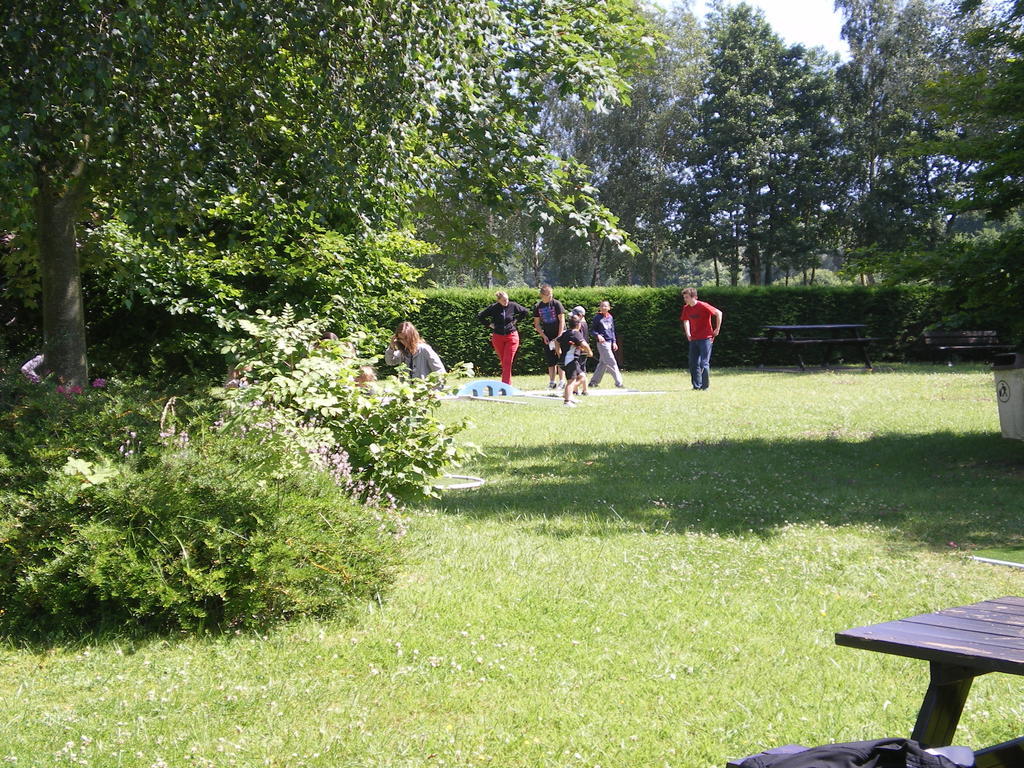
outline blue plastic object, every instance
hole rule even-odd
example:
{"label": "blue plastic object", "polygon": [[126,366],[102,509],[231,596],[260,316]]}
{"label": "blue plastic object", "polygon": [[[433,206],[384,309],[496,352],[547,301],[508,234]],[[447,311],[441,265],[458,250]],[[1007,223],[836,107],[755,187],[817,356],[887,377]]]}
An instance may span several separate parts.
{"label": "blue plastic object", "polygon": [[458,390],[457,396],[485,397],[514,396],[523,395],[521,391],[511,385],[500,381],[492,380],[476,380],[465,384]]}

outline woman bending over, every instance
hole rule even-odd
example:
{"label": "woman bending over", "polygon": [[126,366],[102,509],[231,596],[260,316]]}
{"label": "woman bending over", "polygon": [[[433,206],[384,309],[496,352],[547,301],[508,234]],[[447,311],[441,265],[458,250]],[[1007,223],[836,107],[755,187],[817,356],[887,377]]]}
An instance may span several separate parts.
{"label": "woman bending over", "polygon": [[417,329],[412,323],[405,321],[398,325],[396,332],[385,352],[384,358],[386,363],[393,366],[404,364],[408,367],[411,376],[415,378],[424,378],[433,372],[444,374],[446,370],[438,355],[421,337]]}

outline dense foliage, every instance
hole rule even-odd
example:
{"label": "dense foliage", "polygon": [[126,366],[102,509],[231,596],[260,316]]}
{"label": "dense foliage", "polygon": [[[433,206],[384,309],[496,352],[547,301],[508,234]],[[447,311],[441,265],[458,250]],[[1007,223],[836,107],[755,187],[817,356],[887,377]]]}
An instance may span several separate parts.
{"label": "dense foliage", "polygon": [[[243,240],[267,223],[275,250],[313,226],[358,239],[401,229],[415,199],[436,194],[475,194],[490,203],[511,197],[554,219],[572,216],[574,225],[625,246],[624,237],[584,185],[580,168],[549,153],[533,126],[547,84],[597,105],[612,104],[627,87],[617,70],[620,61],[642,53],[648,42],[631,0],[605,0],[581,6],[559,0],[401,2],[383,12],[377,2],[310,2],[306,0],[140,4],[93,0],[75,5],[17,0],[0,11],[0,177],[4,190],[0,227],[17,233],[22,265],[38,257],[45,345],[52,367],[73,384],[84,385],[87,366],[76,229],[117,220],[171,249],[164,255],[202,273],[208,252],[192,244],[199,235],[216,246]],[[237,202],[240,208],[227,228],[213,226],[211,211]]]}
{"label": "dense foliage", "polygon": [[22,379],[11,364],[0,386],[0,631],[83,630],[131,621],[156,629],[262,625],[295,616],[335,613],[357,600],[378,594],[389,582],[402,529],[398,499],[432,492],[436,476],[461,456],[453,438],[462,425],[441,423],[435,416],[442,380],[411,380],[402,375],[377,383],[359,381],[358,374],[371,361],[359,359],[350,340],[321,340],[322,328],[314,321],[296,319],[287,307],[280,317],[263,313],[231,320],[239,339],[225,350],[238,363],[230,386],[203,393],[183,380],[179,394],[168,397],[142,385],[96,379],[88,389],[47,379],[36,385]]}
{"label": "dense foliage", "polygon": [[291,446],[297,456],[335,474],[356,498],[378,502],[390,498],[432,494],[432,483],[444,468],[456,462],[465,449],[457,448],[454,437],[464,426],[460,423],[442,423],[436,414],[445,382],[435,374],[426,379],[410,378],[405,374],[371,383],[358,382],[361,365],[351,341],[320,340],[320,329],[314,321],[295,320],[288,307],[281,317],[263,314],[239,321],[243,337],[227,348],[242,373],[242,386],[224,390],[228,425],[260,433]]}
{"label": "dense foliage", "polygon": [[446,257],[429,272],[440,284],[482,284],[490,277],[506,283],[581,285],[822,282],[822,268],[861,283],[900,278],[889,268],[894,260],[941,248],[978,228],[977,218],[962,214],[963,205],[985,208],[994,184],[1011,191],[1018,179],[1015,68],[1019,68],[1019,17],[997,18],[988,4],[973,3],[965,15],[947,0],[843,0],[837,4],[850,54],[845,58],[783,42],[758,11],[745,4],[715,4],[702,22],[684,8],[650,12],[651,24],[661,32],[656,58],[631,70],[632,100],[603,114],[586,113],[572,100],[552,95],[541,126],[562,153],[587,163],[600,197],[641,248],[635,254],[574,237],[567,227],[542,221],[527,210],[480,219],[491,240],[470,254],[434,229]]}
{"label": "dense foliage", "polygon": [[[331,331],[342,336],[359,333],[378,343],[395,323],[416,305],[417,295],[412,286],[419,272],[407,264],[424,246],[407,233],[395,232],[386,235],[346,236],[312,227],[284,238],[267,231],[269,223],[249,229],[243,242],[222,242],[209,237],[177,242],[176,247],[149,245],[117,221],[92,229],[82,246],[91,268],[85,274],[92,362],[98,372],[138,373],[161,378],[192,371],[220,377],[225,369],[222,348],[234,335],[224,324],[225,317],[259,312],[280,313],[286,305],[301,307],[304,317],[331,317]],[[230,211],[209,219],[230,230]]]}
{"label": "dense foliage", "polygon": [[143,386],[102,380],[86,391],[56,391],[49,380],[37,385],[6,375],[0,384],[0,629],[5,633],[60,630],[76,633],[129,623],[157,630],[262,625],[295,616],[333,613],[388,586],[403,525],[393,506],[367,506],[353,499],[350,489],[326,472],[295,470],[296,454],[262,434],[215,428],[217,406],[200,398],[166,400]]}

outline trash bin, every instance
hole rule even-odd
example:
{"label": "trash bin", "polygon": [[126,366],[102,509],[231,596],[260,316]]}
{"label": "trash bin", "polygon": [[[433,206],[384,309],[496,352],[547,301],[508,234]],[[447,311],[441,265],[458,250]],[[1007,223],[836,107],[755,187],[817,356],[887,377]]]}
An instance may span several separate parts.
{"label": "trash bin", "polygon": [[993,366],[994,377],[1002,437],[1024,440],[1024,353],[1008,353],[995,356]]}

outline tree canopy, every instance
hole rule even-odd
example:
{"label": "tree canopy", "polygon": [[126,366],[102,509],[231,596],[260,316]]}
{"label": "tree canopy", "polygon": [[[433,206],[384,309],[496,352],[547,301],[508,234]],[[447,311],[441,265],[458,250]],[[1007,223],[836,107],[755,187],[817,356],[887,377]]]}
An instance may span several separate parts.
{"label": "tree canopy", "polygon": [[647,41],[631,0],[603,0],[587,4],[553,0],[473,0],[429,3],[325,0],[120,2],[85,0],[72,8],[55,0],[13,0],[0,15],[0,128],[6,138],[0,159],[9,204],[2,210],[5,228],[18,232],[39,258],[46,354],[51,367],[70,382],[86,378],[86,360],[76,225],[114,215],[153,237],[173,237],[206,226],[205,210],[228,197],[287,226],[296,217],[344,233],[388,230],[405,224],[413,200],[453,185],[497,198],[507,194],[533,201],[552,217],[572,215],[621,244],[623,237],[565,164],[549,153],[534,129],[546,82],[597,105],[615,102],[626,89],[618,62],[642,53]]}

